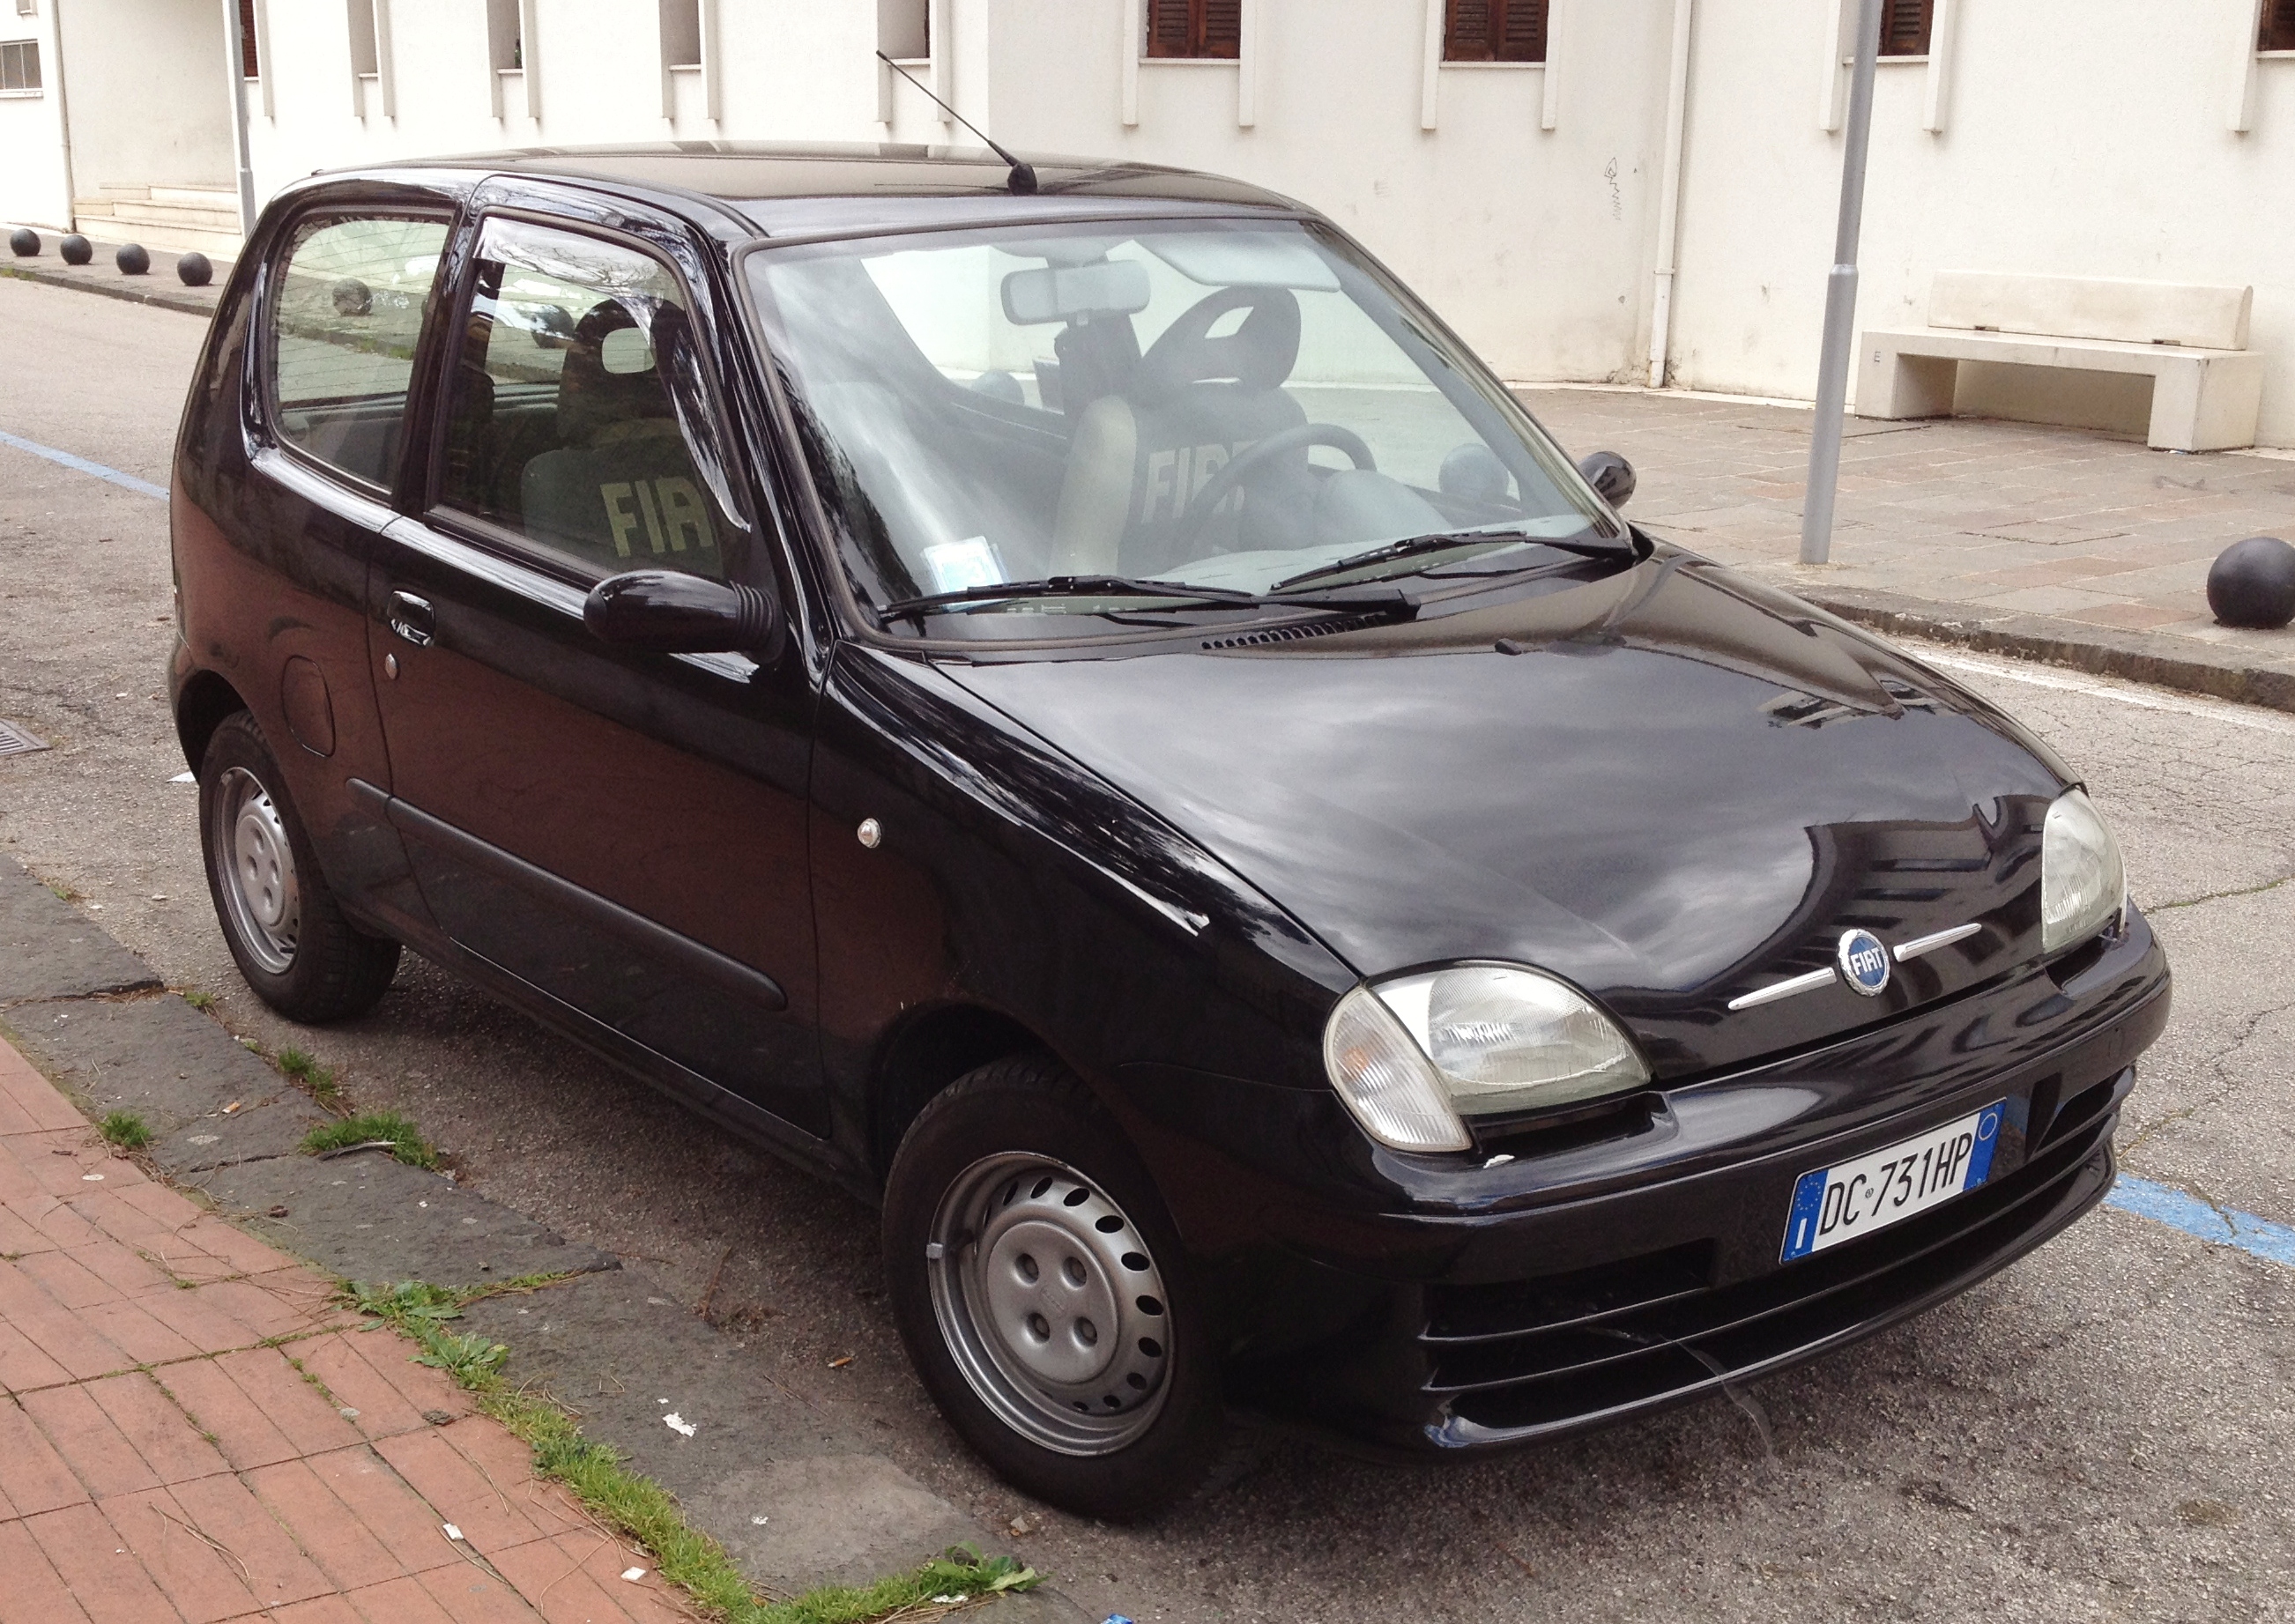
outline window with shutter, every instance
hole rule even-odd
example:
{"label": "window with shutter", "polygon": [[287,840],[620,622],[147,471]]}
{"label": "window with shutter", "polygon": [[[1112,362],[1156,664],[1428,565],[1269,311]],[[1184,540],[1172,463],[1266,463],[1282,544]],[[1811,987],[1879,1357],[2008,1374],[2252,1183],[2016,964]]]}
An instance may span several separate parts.
{"label": "window with shutter", "polygon": [[260,77],[255,12],[255,0],[240,0],[238,5],[243,78],[255,80]]}
{"label": "window with shutter", "polygon": [[1186,58],[1237,59],[1240,56],[1241,0],[1147,0],[1147,54],[1152,58]]}
{"label": "window with shutter", "polygon": [[1547,55],[1549,0],[1448,0],[1443,58],[1450,61],[1494,61],[1544,62]]}
{"label": "window with shutter", "polygon": [[1883,56],[1924,56],[1929,53],[1933,21],[1934,0],[1885,0],[1879,53]]}
{"label": "window with shutter", "polygon": [[2295,51],[2295,0],[2265,0],[2258,49],[2264,51]]}

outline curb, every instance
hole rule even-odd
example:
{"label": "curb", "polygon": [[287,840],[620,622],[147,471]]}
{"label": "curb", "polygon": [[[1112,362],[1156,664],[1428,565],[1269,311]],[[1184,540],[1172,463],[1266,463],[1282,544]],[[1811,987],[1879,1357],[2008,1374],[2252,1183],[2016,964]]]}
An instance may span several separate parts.
{"label": "curb", "polygon": [[[233,261],[215,261],[215,277],[206,288],[195,289],[182,286],[175,280],[171,256],[156,255],[152,272],[134,278],[116,271],[109,262],[109,256],[118,244],[92,242],[96,257],[86,267],[70,267],[52,257],[52,249],[44,243],[41,256],[0,260],[1,275],[211,318],[233,269]],[[171,260],[163,276],[159,265],[162,257]]]}
{"label": "curb", "polygon": [[1973,606],[1934,601],[1871,589],[1816,589],[1792,583],[1787,590],[1838,616],[1890,634],[1920,638],[2281,711],[2295,712],[2295,643],[2283,661],[2258,665],[2250,657],[2189,639],[2098,628],[2042,615],[1989,612]]}

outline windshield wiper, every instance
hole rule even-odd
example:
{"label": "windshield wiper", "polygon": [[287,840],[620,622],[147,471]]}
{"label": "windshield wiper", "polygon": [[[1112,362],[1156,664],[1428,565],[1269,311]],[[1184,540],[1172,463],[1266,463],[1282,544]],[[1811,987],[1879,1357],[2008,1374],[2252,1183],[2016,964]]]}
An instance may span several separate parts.
{"label": "windshield wiper", "polygon": [[1063,597],[1150,597],[1200,603],[1255,605],[1261,600],[1255,594],[1231,589],[1192,586],[1111,575],[1054,577],[989,584],[894,600],[878,609],[880,624],[901,618],[916,618],[942,608],[1006,600]]}
{"label": "windshield wiper", "polygon": [[1416,610],[1416,603],[1398,589],[1286,592],[1279,586],[1264,594],[1233,589],[1108,575],[1053,577],[979,586],[895,600],[878,609],[880,625],[900,618],[918,618],[940,609],[1010,600],[1069,597],[1115,597],[1164,599],[1183,604],[1245,608],[1277,607],[1317,608],[1342,612]]}
{"label": "windshield wiper", "polygon": [[1613,556],[1625,551],[1613,543],[1588,541],[1584,531],[1573,537],[1556,538],[1530,535],[1518,530],[1493,529],[1433,533],[1401,539],[1315,567],[1276,583],[1270,592],[1278,593],[1295,586],[1377,564],[1477,544],[1496,543],[1504,547],[1537,546],[1591,557]]}

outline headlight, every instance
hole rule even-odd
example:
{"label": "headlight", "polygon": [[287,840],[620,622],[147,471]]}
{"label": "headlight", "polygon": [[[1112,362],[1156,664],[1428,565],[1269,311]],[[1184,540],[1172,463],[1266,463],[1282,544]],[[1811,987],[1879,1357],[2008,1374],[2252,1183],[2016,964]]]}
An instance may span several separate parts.
{"label": "headlight", "polygon": [[2115,837],[2085,794],[2076,788],[2060,796],[2049,808],[2044,822],[2042,880],[2043,951],[2048,955],[2077,943],[2103,928],[2124,908],[2127,895],[2124,869]]}
{"label": "headlight", "polygon": [[1390,1147],[1416,1151],[1456,1151],[1471,1147],[1463,1118],[1515,1113],[1581,1101],[1646,1086],[1648,1072],[1623,1032],[1595,1005],[1564,983],[1533,970],[1475,963],[1356,988],[1339,1002],[1327,1025],[1324,1046],[1327,1070],[1337,1092],[1368,1133]]}

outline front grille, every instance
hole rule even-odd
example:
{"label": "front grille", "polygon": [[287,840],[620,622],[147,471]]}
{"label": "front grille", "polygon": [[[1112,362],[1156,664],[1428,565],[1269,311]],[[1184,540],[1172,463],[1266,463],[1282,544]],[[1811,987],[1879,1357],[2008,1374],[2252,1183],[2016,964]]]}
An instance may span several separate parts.
{"label": "front grille", "polygon": [[45,741],[17,726],[0,719],[0,757],[45,750],[50,747]]}
{"label": "front grille", "polygon": [[1425,1387],[1460,1419],[1490,1429],[1533,1431],[1655,1403],[1789,1356],[1874,1323],[2008,1259],[2069,1220],[2093,1196],[2081,1177],[2106,1142],[2117,1116],[2109,1083],[2070,1102],[2041,1148],[2023,1167],[1976,1192],[1881,1233],[1748,1280],[1712,1288],[1706,1249],[1687,1246],[1596,1270],[1501,1286],[1430,1287],[1427,1322],[1418,1339],[1433,1365]]}

